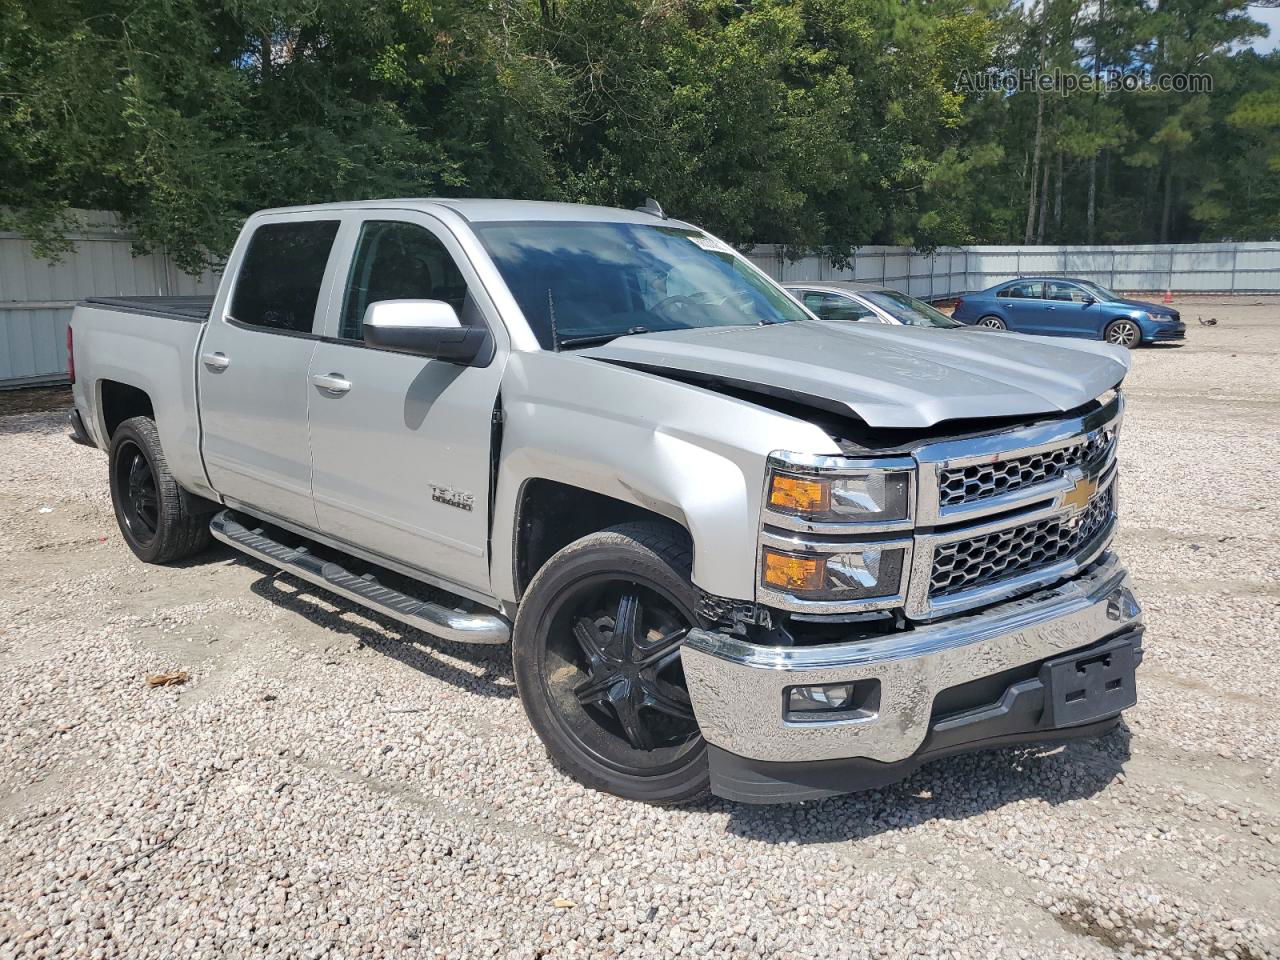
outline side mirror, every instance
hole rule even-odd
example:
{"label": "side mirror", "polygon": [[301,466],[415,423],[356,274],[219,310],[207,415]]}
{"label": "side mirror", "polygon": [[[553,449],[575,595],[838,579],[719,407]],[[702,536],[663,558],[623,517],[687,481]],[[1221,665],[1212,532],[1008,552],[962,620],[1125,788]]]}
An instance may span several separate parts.
{"label": "side mirror", "polygon": [[364,315],[362,328],[364,342],[370,346],[428,357],[465,365],[473,364],[488,344],[488,331],[480,327],[463,327],[452,305],[436,300],[385,300],[369,304]]}
{"label": "side mirror", "polygon": [[1097,302],[1096,299],[1092,295],[1086,294],[1082,301],[1083,305],[1087,307]]}

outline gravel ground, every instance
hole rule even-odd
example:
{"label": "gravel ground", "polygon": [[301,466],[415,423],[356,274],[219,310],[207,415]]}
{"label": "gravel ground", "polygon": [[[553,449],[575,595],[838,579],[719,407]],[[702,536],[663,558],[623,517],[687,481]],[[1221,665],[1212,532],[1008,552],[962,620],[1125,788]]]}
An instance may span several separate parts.
{"label": "gravel ground", "polygon": [[[55,412],[0,418],[0,957],[496,956],[971,957],[1280,957],[1280,672],[1273,647],[1280,633],[1280,553],[1275,496],[1280,439],[1280,300],[1179,303],[1191,324],[1188,344],[1138,351],[1124,440],[1121,551],[1135,573],[1150,623],[1139,705],[1107,739],[1053,750],[1007,750],[936,762],[900,785],[853,797],[775,809],[708,801],[692,809],[654,809],[589,792],[552,770],[521,713],[505,653],[451,646],[377,618],[220,549],[179,568],[143,567],[122,544],[110,512],[104,455],[69,444]],[[148,689],[145,676],[175,669],[191,673],[186,686]]]}

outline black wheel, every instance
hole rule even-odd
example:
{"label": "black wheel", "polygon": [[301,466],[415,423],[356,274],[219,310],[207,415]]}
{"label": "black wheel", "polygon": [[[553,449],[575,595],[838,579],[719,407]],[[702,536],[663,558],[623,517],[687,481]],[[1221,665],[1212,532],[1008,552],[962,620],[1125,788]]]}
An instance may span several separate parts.
{"label": "black wheel", "polygon": [[1107,327],[1104,335],[1106,342],[1132,349],[1138,346],[1141,340],[1141,331],[1136,322],[1125,318],[1121,318],[1111,322]]}
{"label": "black wheel", "polygon": [[695,621],[696,592],[689,579],[691,553],[687,536],[677,528],[655,523],[623,524],[582,538],[561,550],[542,567],[526,591],[513,632],[513,660],[516,685],[529,718],[553,760],[582,784],[626,798],[657,804],[683,803],[706,793],[709,781],[705,745],[697,726],[683,676],[679,649]]}
{"label": "black wheel", "polygon": [[992,315],[988,315],[983,317],[977,322],[977,326],[1000,330],[1008,329],[1005,323],[1000,317]]}
{"label": "black wheel", "polygon": [[207,516],[194,514],[187,509],[178,486],[167,466],[154,422],[148,417],[135,417],[123,422],[112,436],[109,459],[110,486],[114,511],[124,540],[139,559],[149,563],[163,564],[178,561],[199,552],[208,546],[210,539]]}

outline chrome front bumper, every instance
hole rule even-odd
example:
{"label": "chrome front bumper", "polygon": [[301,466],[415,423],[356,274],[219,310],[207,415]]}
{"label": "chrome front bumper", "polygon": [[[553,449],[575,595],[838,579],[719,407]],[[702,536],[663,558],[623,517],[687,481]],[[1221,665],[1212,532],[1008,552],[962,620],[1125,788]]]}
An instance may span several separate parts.
{"label": "chrome front bumper", "polygon": [[[857,757],[892,763],[918,752],[929,730],[935,697],[945,689],[1087,646],[1140,622],[1140,609],[1131,591],[1128,573],[1113,554],[1108,553],[1076,579],[970,616],[956,617],[887,636],[819,646],[767,647],[751,644],[736,636],[705,630],[691,631],[682,650],[683,667],[696,717],[707,743],[741,757],[764,761],[815,761]],[[790,686],[880,680],[880,700],[876,711],[843,719],[787,721],[784,696]]]}

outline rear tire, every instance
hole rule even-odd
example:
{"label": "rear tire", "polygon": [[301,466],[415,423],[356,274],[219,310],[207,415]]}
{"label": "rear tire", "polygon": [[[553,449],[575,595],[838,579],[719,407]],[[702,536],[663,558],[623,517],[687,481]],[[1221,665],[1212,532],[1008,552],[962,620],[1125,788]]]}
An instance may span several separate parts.
{"label": "rear tire", "polygon": [[139,559],[151,564],[169,564],[199,553],[210,544],[208,515],[191,513],[176,481],[168,469],[154,422],[150,418],[139,416],[123,421],[112,436],[109,452],[110,489],[114,511],[124,540]]}
{"label": "rear tire", "polygon": [[686,803],[707,793],[709,784],[706,746],[694,720],[678,653],[688,629],[694,626],[697,593],[690,580],[691,552],[687,535],[679,528],[655,522],[622,524],[582,538],[560,550],[537,572],[522,601],[513,632],[514,679],[529,720],[555,763],[583,785],[628,799],[659,805]]}
{"label": "rear tire", "polygon": [[1003,330],[1008,329],[1005,323],[1000,317],[993,315],[987,315],[979,319],[975,325],[992,329]]}

